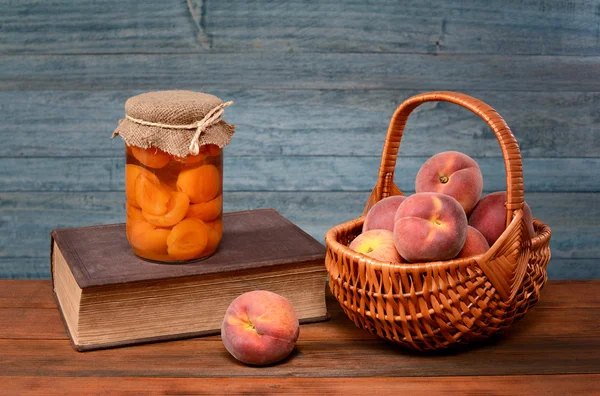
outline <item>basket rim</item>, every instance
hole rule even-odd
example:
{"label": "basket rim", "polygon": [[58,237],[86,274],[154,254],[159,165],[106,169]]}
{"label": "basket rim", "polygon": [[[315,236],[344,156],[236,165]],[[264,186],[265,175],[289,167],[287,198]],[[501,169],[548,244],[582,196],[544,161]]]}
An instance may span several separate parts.
{"label": "basket rim", "polygon": [[[469,257],[441,261],[437,261],[414,263],[391,263],[378,260],[352,250],[347,246],[338,241],[338,235],[343,228],[354,228],[362,225],[366,216],[364,215],[337,225],[329,229],[325,236],[325,242],[328,252],[336,246],[344,255],[351,256],[380,271],[385,268],[393,272],[410,273],[426,271],[432,269],[436,269],[441,271],[445,271],[464,266],[468,266],[476,263],[476,259],[484,255],[485,253]],[[536,232],[536,236],[531,239],[531,250],[537,249],[548,241],[551,235],[551,230],[549,226],[541,220],[534,218],[533,221]]]}

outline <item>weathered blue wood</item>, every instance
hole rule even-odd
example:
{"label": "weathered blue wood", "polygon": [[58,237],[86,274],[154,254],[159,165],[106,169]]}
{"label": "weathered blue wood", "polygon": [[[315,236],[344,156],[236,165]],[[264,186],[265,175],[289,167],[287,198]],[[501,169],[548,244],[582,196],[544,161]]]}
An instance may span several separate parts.
{"label": "weathered blue wood", "polygon": [[0,53],[110,53],[187,52],[198,49],[201,45],[197,37],[198,30],[191,16],[186,0],[173,0],[168,2],[157,0],[140,2],[123,0],[103,0],[90,2],[73,0],[57,0],[53,1],[33,0],[20,0],[0,2]]}
{"label": "weathered blue wood", "polygon": [[[278,156],[264,156],[230,157],[224,156],[224,190],[229,191],[371,191],[376,181],[380,162],[380,157]],[[119,191],[124,189],[124,156],[116,158],[64,157],[0,158],[0,191]],[[524,158],[524,184],[527,192],[600,192],[600,158]],[[484,191],[505,190],[504,162],[501,157],[476,157],[484,177]],[[402,157],[397,161],[396,182],[402,190],[413,191],[417,172],[428,157]]]}
{"label": "weathered blue wood", "polygon": [[[58,192],[54,193],[0,193],[0,257],[45,257],[48,250],[49,233],[52,228],[73,227],[120,222],[124,222],[124,194],[115,192],[75,193]],[[232,211],[271,207],[275,208],[318,240],[323,240],[326,231],[333,226],[359,216],[369,195],[365,192],[229,192],[224,195],[224,211]],[[549,224],[553,230],[552,243],[552,253],[554,258],[600,258],[600,228],[598,224],[600,217],[600,207],[597,203],[600,197],[599,193],[532,193],[527,195],[533,214]]]}
{"label": "weathered blue wood", "polygon": [[446,54],[453,53],[483,53],[549,55],[600,55],[597,38],[600,15],[598,1],[547,0],[527,2],[516,0],[498,2],[482,0],[452,2],[441,0],[400,2],[393,0],[370,2],[346,0],[268,1],[222,1],[190,0],[191,7],[183,0],[170,1],[150,0],[142,2],[114,0],[87,2],[73,0],[47,1],[21,0],[0,3],[0,53],[103,53],[244,52],[382,52]]}
{"label": "weathered blue wood", "polygon": [[444,90],[499,91],[555,91],[600,92],[598,75],[600,56],[517,56],[495,55],[450,55],[438,56],[414,54],[374,53],[250,53],[242,55],[235,53],[209,54],[165,54],[161,55],[129,54],[107,56],[103,55],[0,55],[0,90],[58,90],[171,89],[212,90],[216,87],[234,89],[250,88],[289,89],[379,89]]}
{"label": "weathered blue wood", "polygon": [[[419,92],[403,90],[258,90],[216,89],[211,92],[226,100],[235,100],[235,105],[227,109],[225,118],[239,127],[227,151],[228,156],[260,156],[291,155],[380,156],[389,120],[397,106],[405,99]],[[0,91],[0,106],[2,113],[0,156],[40,156],[45,157],[86,156],[121,157],[122,153],[121,139],[111,140],[109,136],[123,115],[125,99],[141,92],[133,90],[111,91]],[[598,157],[600,153],[600,124],[598,120],[600,93],[565,92],[559,95],[554,92],[472,92],[475,96],[489,103],[506,119],[517,138],[523,155],[530,157]],[[451,149],[478,156],[500,156],[499,143],[481,119],[456,105],[444,103],[429,103],[418,108],[409,119],[400,151],[401,156],[425,156]]]}
{"label": "weathered blue wood", "polygon": [[[117,222],[124,220],[123,193],[98,193],[0,193],[0,277],[37,277],[47,275],[50,230],[57,227],[74,227]],[[600,253],[600,229],[597,225],[600,218],[600,208],[597,204],[600,194],[596,193],[529,193],[530,202],[534,215],[548,223],[552,228],[552,260],[548,271],[554,279],[573,279],[600,277],[597,264]],[[251,193],[233,192],[225,194],[225,211],[232,211],[268,207],[274,207],[317,239],[323,241],[324,234],[330,227],[360,215],[369,193],[341,193],[325,192],[303,193],[279,192]]]}

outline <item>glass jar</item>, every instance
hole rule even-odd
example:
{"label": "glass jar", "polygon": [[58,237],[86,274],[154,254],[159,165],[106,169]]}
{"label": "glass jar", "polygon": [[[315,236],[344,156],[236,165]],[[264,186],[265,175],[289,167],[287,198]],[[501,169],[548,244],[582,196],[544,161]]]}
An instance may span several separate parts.
{"label": "glass jar", "polygon": [[208,257],[216,251],[222,236],[222,149],[216,145],[210,144],[201,146],[198,154],[179,157],[169,154],[154,147],[144,149],[139,147],[126,145],[125,187],[126,191],[126,232],[128,240],[135,254],[145,259],[162,262],[180,262]]}

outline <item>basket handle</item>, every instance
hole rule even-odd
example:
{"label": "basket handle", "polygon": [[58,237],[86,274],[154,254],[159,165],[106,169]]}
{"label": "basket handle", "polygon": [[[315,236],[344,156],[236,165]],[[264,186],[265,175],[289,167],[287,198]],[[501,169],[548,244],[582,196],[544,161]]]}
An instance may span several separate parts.
{"label": "basket handle", "polygon": [[[471,111],[484,120],[492,130],[499,142],[503,154],[506,173],[507,200],[506,205],[507,214],[506,219],[506,227],[510,224],[516,212],[523,209],[524,203],[524,191],[522,169],[522,160],[518,144],[510,129],[504,120],[492,107],[473,97],[461,93],[445,91],[420,93],[404,101],[396,110],[391,119],[383,149],[377,184],[374,189],[365,207],[365,214],[375,203],[388,196],[401,194],[401,192],[393,182],[396,162],[401,140],[407,120],[412,111],[425,102],[440,101],[454,103]],[[523,273],[523,260],[518,260],[519,268],[511,268],[502,278],[510,279],[499,279],[497,271],[487,267],[484,262],[480,263],[484,272],[506,302],[511,299],[522,281],[522,276],[518,275]]]}

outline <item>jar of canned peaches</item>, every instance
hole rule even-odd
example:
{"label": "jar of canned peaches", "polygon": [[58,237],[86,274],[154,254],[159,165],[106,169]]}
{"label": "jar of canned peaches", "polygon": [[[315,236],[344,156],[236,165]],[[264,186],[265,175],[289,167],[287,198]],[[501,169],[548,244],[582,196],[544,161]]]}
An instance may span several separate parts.
{"label": "jar of canned peaches", "polygon": [[[126,236],[134,253],[145,259],[162,262],[181,262],[208,257],[216,251],[223,234],[222,216],[223,198],[222,190],[223,176],[222,143],[228,143],[234,130],[234,126],[223,121],[221,117],[223,110],[228,104],[211,95],[186,91],[163,91],[139,95],[128,100],[126,104],[126,118],[122,120],[114,135],[121,135],[125,141]],[[164,115],[176,113],[176,120]],[[163,138],[157,139],[157,132]],[[157,111],[160,116],[152,116]]]}

